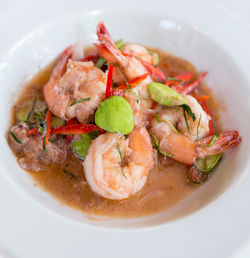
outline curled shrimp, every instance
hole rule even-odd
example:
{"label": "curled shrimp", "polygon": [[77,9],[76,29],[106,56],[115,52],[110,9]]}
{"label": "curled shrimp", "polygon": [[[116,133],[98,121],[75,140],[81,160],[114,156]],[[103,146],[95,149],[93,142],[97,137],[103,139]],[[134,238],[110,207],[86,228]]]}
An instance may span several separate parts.
{"label": "curled shrimp", "polygon": [[[54,69],[48,82],[43,89],[45,100],[51,111],[56,115],[65,120],[68,120],[75,117],[82,123],[86,122],[105,98],[106,76],[101,70],[95,67],[92,62],[84,62],[72,61],[70,58],[72,54],[72,47],[68,47],[61,55],[57,64]],[[66,68],[66,72],[64,72]]]}
{"label": "curled shrimp", "polygon": [[[137,58],[133,56],[125,56],[116,46],[109,33],[103,23],[99,23],[97,27],[97,35],[100,43],[97,47],[100,54],[106,59],[108,63],[114,63],[118,64],[122,72],[126,77],[127,80],[132,80],[148,72],[147,70]],[[152,105],[152,100],[148,97],[147,84],[153,81],[149,75],[133,89],[133,94],[130,90],[125,92],[124,96],[128,101],[133,111],[135,124],[136,126],[145,125],[146,123],[147,112]],[[121,78],[121,73],[118,67],[115,67],[114,72],[114,80],[119,72]]]}
{"label": "curled shrimp", "polygon": [[[186,96],[188,104],[192,107],[192,110],[197,117],[201,116],[199,128],[198,129],[197,118],[195,122],[188,118],[189,130],[188,131],[182,110],[174,108],[162,108],[157,114],[159,117],[158,121],[154,118],[151,123],[150,133],[158,139],[161,150],[168,154],[171,154],[173,159],[186,164],[193,164],[198,157],[202,158],[220,153],[236,146],[241,140],[237,131],[230,131],[221,133],[213,145],[209,146],[209,144],[213,138],[213,136],[207,136],[209,133],[209,124],[210,116],[205,113],[197,101],[192,96]],[[202,138],[204,138],[201,141],[194,141]]]}
{"label": "curled shrimp", "polygon": [[139,191],[144,186],[149,172],[153,165],[153,152],[150,137],[144,126],[136,129],[129,135],[128,139],[117,133],[106,133],[99,136],[92,142],[86,158],[83,163],[86,179],[93,191],[109,199],[122,199],[127,198]]}

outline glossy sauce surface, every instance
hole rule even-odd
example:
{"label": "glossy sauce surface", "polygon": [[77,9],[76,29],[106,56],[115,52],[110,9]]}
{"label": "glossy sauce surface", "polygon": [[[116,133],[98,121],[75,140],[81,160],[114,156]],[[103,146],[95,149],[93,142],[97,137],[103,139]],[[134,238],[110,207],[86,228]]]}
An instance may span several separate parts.
{"label": "glossy sauce surface", "polygon": [[[165,210],[173,206],[193,192],[199,186],[188,183],[187,176],[187,166],[171,159],[164,157],[158,153],[155,167],[150,172],[146,184],[140,192],[128,199],[120,201],[115,201],[106,199],[94,193],[90,188],[86,182],[82,165],[82,161],[75,157],[69,146],[68,151],[67,159],[63,165],[53,164],[44,171],[36,172],[27,172],[33,177],[35,182],[46,191],[50,193],[61,202],[86,213],[100,215],[118,217],[134,217],[145,216]],[[13,108],[12,115],[12,125],[15,124],[16,112],[30,107],[35,93],[38,92],[39,101],[44,101],[42,92],[42,88],[49,78],[55,62],[36,75],[24,88]],[[171,55],[160,50],[154,49],[159,54],[160,60],[160,67],[166,72],[168,76],[172,77],[180,73],[189,71],[197,74],[196,68],[189,62]],[[218,108],[211,94],[211,90],[202,83],[198,93],[211,96],[208,103],[212,110]],[[218,116],[215,116],[215,123],[218,124]]]}

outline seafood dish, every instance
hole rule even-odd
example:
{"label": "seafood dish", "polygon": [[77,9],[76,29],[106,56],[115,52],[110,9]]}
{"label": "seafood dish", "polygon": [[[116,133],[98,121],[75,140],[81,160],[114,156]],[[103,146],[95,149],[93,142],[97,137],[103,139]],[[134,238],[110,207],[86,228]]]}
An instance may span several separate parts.
{"label": "seafood dish", "polygon": [[222,131],[218,111],[219,107],[211,91],[203,82],[208,72],[198,72],[190,62],[161,50],[131,43],[124,43],[123,40],[114,41],[102,21],[97,26],[98,42],[91,46],[84,46],[80,54],[73,45],[68,47],[61,53],[58,59],[38,73],[25,87],[14,104],[11,113],[11,122],[7,137],[9,145],[17,159],[19,166],[30,174],[41,188],[50,193],[61,202],[86,213],[114,217],[137,217],[149,215],[171,208],[200,187],[213,175],[214,168],[220,164],[224,152],[239,145],[241,138],[237,130]]}

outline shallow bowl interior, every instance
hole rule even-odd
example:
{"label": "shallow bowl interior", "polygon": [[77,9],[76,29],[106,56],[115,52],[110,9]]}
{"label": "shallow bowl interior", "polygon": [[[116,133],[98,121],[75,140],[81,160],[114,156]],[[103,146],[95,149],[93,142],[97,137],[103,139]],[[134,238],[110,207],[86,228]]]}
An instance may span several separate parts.
{"label": "shallow bowl interior", "polygon": [[[242,73],[227,53],[197,29],[170,18],[147,13],[141,14],[132,11],[128,12],[123,11],[114,13],[93,11],[95,12],[84,13],[52,21],[31,32],[14,45],[2,59],[0,65],[0,106],[2,113],[2,119],[0,131],[0,141],[2,154],[0,158],[2,171],[11,182],[18,186],[19,190],[26,193],[33,199],[49,209],[75,221],[110,227],[144,227],[161,224],[187,215],[204,207],[226,192],[233,184],[237,184],[244,176],[247,165],[247,155],[249,147],[247,119],[250,115],[247,97],[249,93],[245,86],[247,83]],[[23,85],[35,74],[54,59],[64,48],[73,43],[80,42],[86,46],[96,41],[95,29],[97,24],[102,19],[115,39],[123,38],[127,42],[134,42],[153,47],[158,47],[190,61],[200,70],[208,70],[209,74],[206,81],[213,91],[221,106],[220,115],[224,130],[238,129],[243,139],[241,146],[237,149],[228,151],[210,180],[187,198],[169,210],[156,215],[142,218],[123,220],[117,219],[101,218],[85,215],[68,207],[62,205],[54,198],[34,185],[34,181],[18,166],[14,156],[6,143],[6,133],[9,126],[9,116],[11,107],[16,99]]]}

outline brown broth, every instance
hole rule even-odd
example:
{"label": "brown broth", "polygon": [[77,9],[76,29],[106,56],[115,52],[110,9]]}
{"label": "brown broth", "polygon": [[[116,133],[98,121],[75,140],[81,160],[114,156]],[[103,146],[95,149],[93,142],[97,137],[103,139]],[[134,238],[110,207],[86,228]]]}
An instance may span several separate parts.
{"label": "brown broth", "polygon": [[[198,186],[187,183],[187,168],[186,166],[168,158],[164,158],[164,162],[161,161],[164,157],[159,158],[158,164],[154,169],[150,171],[146,184],[140,192],[133,196],[127,199],[119,201],[109,200],[102,197],[92,191],[86,182],[82,165],[82,161],[76,158],[69,149],[67,159],[63,165],[53,164],[45,171],[37,172],[27,171],[41,188],[50,193],[61,202],[86,213],[100,215],[116,217],[135,217],[144,216],[160,212],[174,206],[194,191]],[[55,63],[54,62],[42,70],[26,85],[12,109],[12,126],[16,121],[15,117],[17,111],[24,108],[24,104],[30,106],[35,93],[38,92],[39,101],[43,101],[42,87],[48,80]],[[161,68],[171,77],[183,72],[192,72],[198,74],[196,69],[190,62],[174,56],[158,49],[153,49],[159,53]],[[208,103],[213,110],[218,108],[211,91],[203,82],[199,88],[198,93],[211,96]],[[219,117],[215,116],[217,125]]]}

